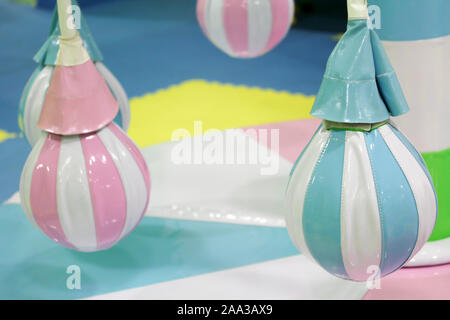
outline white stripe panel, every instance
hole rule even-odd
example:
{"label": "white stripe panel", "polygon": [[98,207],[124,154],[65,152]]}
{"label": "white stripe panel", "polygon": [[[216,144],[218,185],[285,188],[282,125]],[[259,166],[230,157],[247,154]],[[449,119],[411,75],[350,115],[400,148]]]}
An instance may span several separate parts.
{"label": "white stripe panel", "polygon": [[47,90],[49,86],[51,77],[53,72],[53,67],[48,66],[43,69],[36,78],[31,87],[25,104],[24,117],[24,129],[27,140],[29,141],[31,145],[35,144],[40,136],[41,131],[37,126],[40,115],[43,105]]}
{"label": "white stripe panel", "polygon": [[307,190],[310,180],[317,162],[321,154],[328,144],[330,136],[330,132],[322,127],[314,137],[301,158],[293,174],[287,190],[287,213],[286,220],[287,228],[291,238],[302,253],[313,259],[313,258],[307,247],[304,236],[302,220],[304,203]]}
{"label": "white stripe panel", "polygon": [[124,145],[120,141],[109,128],[106,127],[97,134],[109,152],[117,168],[122,181],[126,196],[127,206],[127,213],[125,225],[120,238],[121,238],[130,232],[137,224],[144,211],[147,200],[147,189],[144,178],[137,164],[132,155]]}
{"label": "white stripe panel", "polygon": [[107,83],[114,96],[118,102],[121,114],[122,122],[122,129],[126,132],[129,127],[131,114],[130,113],[129,100],[127,95],[121,84],[108,68],[101,62],[96,62],[95,65],[100,74],[101,74]]}
{"label": "white stripe panel", "polygon": [[372,265],[379,266],[381,258],[382,242],[380,221],[376,190],[369,157],[366,146],[363,132],[355,132],[347,131],[346,138],[342,184],[341,217],[341,242],[342,254],[345,268],[350,278],[362,281],[367,280],[368,277],[367,268]]}
{"label": "white stripe panel", "polygon": [[92,251],[97,245],[94,213],[90,193],[90,189],[86,169],[84,156],[79,136],[64,136],[61,143],[58,166],[57,185],[57,204],[59,217],[62,229],[68,241],[74,245],[80,250],[85,251]]}
{"label": "white stripe panel", "polygon": [[230,55],[234,55],[233,50],[232,50],[227,38],[223,19],[224,13],[224,0],[208,0],[206,4],[205,13],[204,20],[205,18],[205,27],[210,39],[215,45],[223,50]]}
{"label": "white stripe panel", "polygon": [[418,238],[413,252],[410,258],[412,258],[422,247],[428,239],[433,230],[437,216],[436,215],[436,203],[434,190],[426,174],[423,170],[421,166],[403,143],[399,139],[388,125],[384,125],[379,130],[383,138],[403,171],[413,193],[416,203],[419,219],[419,225]]}
{"label": "white stripe panel", "polygon": [[93,299],[108,300],[112,299],[123,300],[135,299],[178,300],[192,299],[201,300],[205,299],[222,300],[274,300],[281,299],[286,300],[319,299],[362,299],[367,292],[366,283],[360,283],[341,279],[330,274],[301,254],[296,256],[289,257],[236,268],[165,282],[158,283],[142,287],[119,291],[89,298]]}
{"label": "white stripe panel", "polygon": [[31,192],[31,185],[33,173],[41,151],[46,139],[46,134],[41,132],[41,137],[36,143],[26,161],[24,168],[22,172],[20,183],[20,196],[22,208],[30,222],[37,228],[39,228],[36,222],[32,213],[30,196]]}
{"label": "white stripe panel", "polygon": [[270,0],[262,0],[258,1],[248,1],[247,5],[249,36],[249,52],[250,56],[258,55],[262,53],[266,46],[270,38],[272,28],[273,20],[271,4]]}

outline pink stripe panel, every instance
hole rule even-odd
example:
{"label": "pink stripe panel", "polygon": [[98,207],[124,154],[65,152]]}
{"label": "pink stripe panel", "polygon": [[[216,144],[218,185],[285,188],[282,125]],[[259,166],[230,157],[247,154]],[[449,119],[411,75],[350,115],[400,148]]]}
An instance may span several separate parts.
{"label": "pink stripe panel", "polygon": [[234,53],[239,56],[248,55],[249,32],[248,19],[247,4],[247,0],[224,0],[223,16],[224,14],[224,26],[228,41]]}
{"label": "pink stripe panel", "polygon": [[208,35],[207,30],[205,23],[205,15],[206,5],[208,0],[198,0],[197,5],[197,17],[199,24],[205,35]]}
{"label": "pink stripe panel", "polygon": [[43,105],[38,124],[39,128],[48,132],[64,135],[68,135],[83,134],[99,130],[104,127],[114,119],[119,110],[118,104],[105,81],[91,60],[83,64],[69,67],[61,66],[55,67]]}
{"label": "pink stripe panel", "polygon": [[151,188],[150,174],[146,163],[139,149],[134,143],[118,126],[113,123],[111,123],[108,127],[113,133],[129,151],[132,155],[138,166],[144,178],[145,183],[147,188],[147,200],[144,212],[143,212],[139,221],[141,221],[147,209],[150,197],[150,186]]}
{"label": "pink stripe panel", "polygon": [[97,135],[95,133],[83,135],[80,138],[85,160],[90,191],[95,223],[98,249],[106,249],[110,247],[118,241],[125,225],[127,208],[126,197],[122,181],[118,171],[109,153]]}
{"label": "pink stripe panel", "polygon": [[57,135],[48,134],[34,169],[32,178],[30,196],[30,201],[33,215],[36,222],[45,234],[54,241],[72,249],[75,249],[73,245],[67,241],[66,237],[60,223],[57,205],[57,192],[56,194],[58,165],[61,141],[62,137]]}
{"label": "pink stripe panel", "polygon": [[272,16],[272,29],[270,37],[268,42],[264,51],[266,52],[270,50],[278,44],[285,36],[288,30],[291,23],[290,17],[289,0],[271,0]]}

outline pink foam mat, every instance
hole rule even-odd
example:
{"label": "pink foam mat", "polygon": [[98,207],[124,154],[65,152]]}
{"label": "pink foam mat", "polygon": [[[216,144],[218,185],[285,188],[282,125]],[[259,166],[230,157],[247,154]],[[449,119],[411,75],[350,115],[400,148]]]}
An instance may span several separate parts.
{"label": "pink foam mat", "polygon": [[437,266],[413,268],[403,268],[396,272],[382,279],[381,278],[380,289],[375,289],[369,290],[363,300],[405,300],[410,299],[419,300],[450,300],[450,264]]}
{"label": "pink foam mat", "polygon": [[[246,128],[243,129],[256,129],[279,130],[279,154],[287,160],[293,163],[295,162],[302,151],[306,146],[321,122],[319,119],[305,119],[301,120],[298,120],[276,123],[265,124]],[[258,135],[258,141],[274,151],[274,146],[269,138],[267,142],[269,145],[259,139],[261,135]]]}

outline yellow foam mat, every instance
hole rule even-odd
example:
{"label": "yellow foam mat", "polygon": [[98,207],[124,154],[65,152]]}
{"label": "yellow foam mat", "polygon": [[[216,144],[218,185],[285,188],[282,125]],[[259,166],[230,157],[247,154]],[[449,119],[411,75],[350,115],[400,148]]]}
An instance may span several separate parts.
{"label": "yellow foam mat", "polygon": [[4,140],[15,138],[17,135],[13,133],[10,133],[6,131],[0,129],[0,143],[6,141]]}
{"label": "yellow foam mat", "polygon": [[210,129],[217,129],[222,130],[291,120],[312,118],[309,114],[316,96],[309,96],[276,91],[271,89],[254,88],[209,82],[202,80],[190,80],[157,92],[134,98],[130,100],[131,112],[131,123],[128,133],[140,147],[146,147],[155,144],[170,141],[173,132],[177,129],[187,129],[193,134],[194,121],[202,121],[203,131]]}

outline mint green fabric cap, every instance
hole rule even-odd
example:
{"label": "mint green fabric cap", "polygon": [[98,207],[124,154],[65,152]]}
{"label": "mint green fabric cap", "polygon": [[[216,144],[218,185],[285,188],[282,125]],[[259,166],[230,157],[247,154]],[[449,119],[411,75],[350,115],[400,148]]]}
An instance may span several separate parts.
{"label": "mint green fabric cap", "polygon": [[[44,44],[33,58],[38,63],[44,65],[50,65],[54,66],[56,62],[56,58],[59,50],[59,37],[61,33],[58,20],[58,12],[55,4],[54,13],[49,32],[48,38]],[[92,61],[103,61],[103,56],[94,39],[91,33],[83,14],[79,11],[81,15],[80,20],[80,28],[78,31],[83,41],[83,45],[86,49]],[[72,0],[72,5],[78,6],[77,0]]]}
{"label": "mint green fabric cap", "polygon": [[323,81],[311,112],[312,116],[335,122],[352,123],[376,123],[388,120],[392,116],[397,116],[408,112],[409,108],[401,89],[400,84],[379,38],[376,33],[367,27],[367,20],[363,19],[349,20],[346,32],[333,51],[328,61]]}

